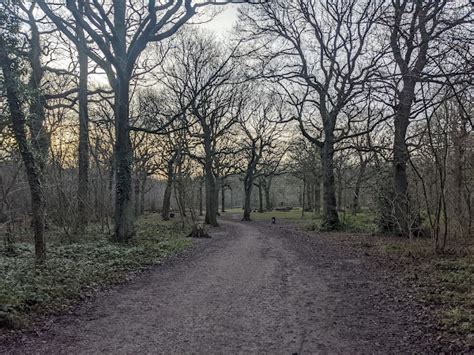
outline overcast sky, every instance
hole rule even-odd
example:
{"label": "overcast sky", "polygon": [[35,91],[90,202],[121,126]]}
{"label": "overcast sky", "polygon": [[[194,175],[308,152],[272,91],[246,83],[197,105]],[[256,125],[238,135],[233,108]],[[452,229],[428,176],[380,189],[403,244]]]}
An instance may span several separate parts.
{"label": "overcast sky", "polygon": [[204,28],[212,30],[218,33],[224,34],[228,31],[230,31],[237,20],[238,8],[241,5],[233,4],[223,6],[223,11],[218,15],[210,22],[202,25]]}

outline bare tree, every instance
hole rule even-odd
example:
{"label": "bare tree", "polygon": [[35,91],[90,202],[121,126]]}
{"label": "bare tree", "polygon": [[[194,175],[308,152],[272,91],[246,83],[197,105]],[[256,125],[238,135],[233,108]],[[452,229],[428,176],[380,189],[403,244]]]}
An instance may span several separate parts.
{"label": "bare tree", "polygon": [[[334,160],[335,147],[340,141],[355,133],[350,131],[357,120],[364,91],[374,76],[382,51],[378,52],[369,50],[371,38],[382,9],[383,1],[342,1],[299,0],[295,1],[273,1],[250,9],[242,13],[243,29],[248,39],[256,40],[256,60],[260,67],[259,76],[279,83],[289,102],[297,108],[294,115],[304,136],[320,148],[323,171],[324,224],[327,229],[335,229],[339,222],[336,199],[334,175]],[[308,115],[307,105],[311,107]]]}
{"label": "bare tree", "polygon": [[[213,1],[194,2],[190,0],[169,1],[164,3],[151,1],[146,4],[130,3],[126,0],[120,0],[107,3],[93,2],[81,0],[67,1],[65,6],[46,0],[37,0],[42,10],[69,39],[83,50],[105,73],[114,92],[115,151],[116,177],[115,218],[115,240],[121,242],[129,240],[135,234],[132,195],[132,148],[130,140],[130,81],[134,75],[138,75],[136,69],[140,56],[150,42],[161,42],[170,37],[202,7],[211,4],[225,4],[225,1],[217,3]],[[85,36],[76,36],[80,31],[84,31]],[[91,41],[84,41],[86,35]]]}
{"label": "bare tree", "polygon": [[205,178],[206,213],[205,218],[206,223],[217,226],[218,182],[216,175],[216,162],[220,154],[227,154],[228,147],[223,142],[225,136],[236,122],[241,105],[239,86],[234,84],[235,72],[233,58],[235,48],[229,52],[224,51],[217,41],[202,33],[184,32],[174,50],[170,52],[169,63],[164,67],[166,79],[164,83],[169,91],[174,92],[176,102],[180,103],[181,109],[188,122],[189,134],[187,154],[201,163],[203,167]]}
{"label": "bare tree", "polygon": [[259,190],[260,210],[262,210],[262,187],[258,180],[263,179],[265,174],[269,175],[277,169],[284,155],[284,151],[280,151],[278,145],[284,146],[283,142],[279,140],[284,129],[284,124],[278,123],[278,119],[280,115],[279,109],[274,103],[270,103],[270,99],[265,103],[259,103],[247,104],[247,110],[241,115],[240,126],[244,134],[243,141],[243,153],[245,164],[243,172],[244,176],[244,206],[243,221],[251,221],[251,198],[253,187],[257,182]]}
{"label": "bare tree", "polygon": [[392,0],[391,6],[385,14],[383,21],[389,32],[389,41],[394,62],[394,71],[391,66],[387,74],[393,82],[384,87],[393,89],[394,103],[385,102],[393,108],[394,116],[393,168],[393,175],[395,198],[395,211],[394,216],[400,228],[398,232],[406,236],[410,234],[409,227],[411,216],[407,168],[409,160],[409,152],[407,140],[408,128],[411,120],[415,119],[418,113],[429,108],[430,104],[426,107],[416,108],[416,102],[420,103],[420,86],[422,82],[439,81],[448,75],[454,80],[459,73],[459,68],[464,74],[464,67],[450,66],[449,74],[439,68],[441,62],[446,60],[456,46],[444,43],[446,40],[456,42],[456,38],[447,34],[470,19],[469,3],[461,8],[451,8],[450,1],[446,0],[413,1],[405,0]]}
{"label": "bare tree", "polygon": [[[77,55],[78,59],[79,69],[78,97],[79,123],[78,165],[77,207],[78,211],[77,230],[79,234],[84,234],[88,221],[89,191],[89,123],[88,100],[88,82],[89,66],[87,52],[81,46],[76,44]],[[84,30],[78,26],[76,32],[79,43],[85,43],[86,41]],[[81,2],[79,5],[82,11],[84,4]]]}

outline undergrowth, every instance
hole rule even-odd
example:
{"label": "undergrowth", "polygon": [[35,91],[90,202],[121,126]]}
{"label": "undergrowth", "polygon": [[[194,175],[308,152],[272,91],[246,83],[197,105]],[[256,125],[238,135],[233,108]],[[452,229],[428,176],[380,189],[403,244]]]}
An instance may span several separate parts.
{"label": "undergrowth", "polygon": [[74,241],[57,238],[48,241],[48,259],[42,266],[35,266],[33,244],[22,242],[16,245],[16,256],[6,256],[3,252],[0,257],[0,327],[18,327],[28,325],[35,315],[61,311],[66,309],[79,299],[90,296],[93,292],[106,286],[125,280],[130,274],[142,270],[148,266],[160,263],[166,257],[176,253],[190,244],[190,240],[183,237],[190,232],[188,228],[182,229],[177,222],[162,222],[158,215],[146,215],[137,222],[137,237],[127,244],[122,245],[111,242],[108,236],[102,235],[91,226],[89,234]]}
{"label": "undergrowth", "polygon": [[430,239],[419,239],[411,242],[400,240],[392,241],[382,247],[384,253],[391,257],[395,257],[398,262],[406,266],[407,273],[406,277],[412,283],[416,284],[419,288],[418,297],[421,302],[435,310],[436,315],[443,330],[453,335],[457,335],[468,341],[470,346],[474,348],[474,256],[471,250],[451,250],[443,254],[435,253]]}
{"label": "undergrowth", "polygon": [[437,300],[442,304],[447,306],[443,314],[442,322],[446,327],[463,332],[467,332],[474,335],[474,256],[461,258],[440,260],[435,263],[435,275],[438,283],[442,286]]}

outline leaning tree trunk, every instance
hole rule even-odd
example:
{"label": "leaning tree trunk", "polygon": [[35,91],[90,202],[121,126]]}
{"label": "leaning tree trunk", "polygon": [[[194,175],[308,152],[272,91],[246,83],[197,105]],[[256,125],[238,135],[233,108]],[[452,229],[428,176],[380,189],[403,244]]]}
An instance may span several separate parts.
{"label": "leaning tree trunk", "polygon": [[45,202],[43,194],[41,164],[37,161],[29,143],[28,143],[25,124],[25,115],[21,109],[20,96],[20,92],[18,88],[18,79],[12,70],[14,65],[6,52],[0,46],[0,63],[1,63],[8,105],[12,124],[12,128],[25,168],[28,180],[30,190],[32,211],[32,222],[34,233],[36,262],[43,262],[46,258],[46,246],[44,236],[45,210]]}
{"label": "leaning tree trunk", "polygon": [[[88,104],[88,55],[77,45],[79,68],[79,86],[78,97],[79,119],[79,134],[78,157],[78,178],[77,201],[78,215],[76,231],[79,235],[83,235],[88,222],[89,188],[89,127]],[[82,28],[77,28],[77,35],[82,44],[86,42]]]}
{"label": "leaning tree trunk", "polygon": [[31,26],[31,43],[30,56],[31,72],[29,80],[29,88],[32,94],[31,97],[29,110],[28,123],[30,130],[30,134],[31,144],[33,148],[33,153],[40,169],[40,174],[44,175],[48,153],[49,145],[49,137],[45,129],[45,123],[46,115],[45,110],[46,100],[43,94],[41,85],[44,75],[44,71],[41,60],[42,47],[40,41],[40,33],[33,12],[29,11],[28,15]]}
{"label": "leaning tree trunk", "polygon": [[120,242],[125,242],[131,239],[135,233],[133,206],[131,199],[132,195],[132,174],[131,170],[133,158],[129,127],[129,80],[127,76],[122,73],[116,82],[114,111],[116,124],[115,130],[116,134],[115,151],[116,184],[115,209],[115,213],[114,217],[115,223],[115,241]]}
{"label": "leaning tree trunk", "polygon": [[323,219],[323,225],[328,230],[336,230],[339,224],[339,219],[337,211],[336,195],[335,190],[334,165],[334,141],[333,132],[327,131],[323,147],[321,150],[321,156],[323,172],[323,210],[324,214]]}

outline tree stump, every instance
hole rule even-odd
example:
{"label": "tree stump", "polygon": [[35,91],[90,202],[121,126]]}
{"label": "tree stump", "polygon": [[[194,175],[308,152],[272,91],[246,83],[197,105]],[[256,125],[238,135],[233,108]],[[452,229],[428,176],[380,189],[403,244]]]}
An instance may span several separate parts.
{"label": "tree stump", "polygon": [[188,235],[187,237],[190,238],[211,238],[211,237],[206,231],[203,224],[194,224],[192,228],[192,230]]}

